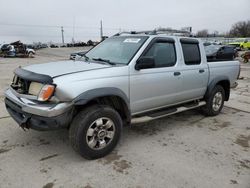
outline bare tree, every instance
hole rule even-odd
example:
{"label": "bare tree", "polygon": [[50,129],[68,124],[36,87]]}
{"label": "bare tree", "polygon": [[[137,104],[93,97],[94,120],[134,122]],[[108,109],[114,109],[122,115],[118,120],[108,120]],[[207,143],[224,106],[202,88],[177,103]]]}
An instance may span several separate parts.
{"label": "bare tree", "polygon": [[209,34],[207,29],[203,29],[205,30],[201,30],[197,32],[196,36],[199,37],[208,37]]}
{"label": "bare tree", "polygon": [[250,37],[250,20],[246,21],[241,21],[236,23],[232,26],[230,31],[229,34],[232,37]]}

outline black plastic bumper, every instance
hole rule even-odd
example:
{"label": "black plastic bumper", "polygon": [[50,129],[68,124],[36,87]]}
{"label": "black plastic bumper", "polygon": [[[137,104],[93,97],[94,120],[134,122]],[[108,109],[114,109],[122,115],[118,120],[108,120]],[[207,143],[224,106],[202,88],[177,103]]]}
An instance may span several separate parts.
{"label": "black plastic bumper", "polygon": [[45,117],[39,116],[22,111],[21,107],[9,100],[10,99],[5,98],[5,102],[6,108],[9,113],[14,120],[18,123],[20,127],[28,129],[30,128],[32,129],[41,131],[54,130],[65,128],[67,128],[72,120],[73,116],[73,110],[70,110],[58,116],[52,117]]}

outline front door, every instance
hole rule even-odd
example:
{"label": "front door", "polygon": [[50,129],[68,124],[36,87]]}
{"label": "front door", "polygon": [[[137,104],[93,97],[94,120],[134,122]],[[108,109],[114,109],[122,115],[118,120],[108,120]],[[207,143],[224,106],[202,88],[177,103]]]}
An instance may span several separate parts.
{"label": "front door", "polygon": [[159,38],[155,38],[149,45],[143,53],[141,57],[150,57],[154,59],[155,63],[155,67],[151,68],[143,69],[138,70],[140,71],[132,71],[130,78],[130,101],[132,114],[136,114],[145,111],[150,110],[179,102],[179,96],[181,92],[182,84],[182,80],[181,67],[178,66],[178,62],[176,52],[176,47],[173,39]]}

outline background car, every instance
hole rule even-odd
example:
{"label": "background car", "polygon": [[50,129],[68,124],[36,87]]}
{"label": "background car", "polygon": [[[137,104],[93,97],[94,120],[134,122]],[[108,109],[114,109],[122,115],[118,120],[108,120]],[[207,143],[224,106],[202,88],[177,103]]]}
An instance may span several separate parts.
{"label": "background car", "polygon": [[246,39],[245,41],[240,44],[240,48],[243,49],[249,49],[250,51],[250,41]]}
{"label": "background car", "polygon": [[35,54],[35,50],[27,47],[28,46],[24,44],[19,41],[14,42],[9,44],[4,44],[1,46],[0,55],[4,57],[34,57]]}
{"label": "background car", "polygon": [[208,62],[209,61],[214,61],[214,60],[218,61],[232,60],[236,57],[237,51],[235,48],[235,46],[228,45],[224,46],[220,45],[210,45],[205,47],[205,50]]}
{"label": "background car", "polygon": [[8,44],[3,44],[1,47],[1,52],[8,51],[9,50],[8,46],[10,45]]}
{"label": "background car", "polygon": [[75,60],[76,58],[76,56],[82,56],[88,51],[84,51],[82,52],[78,52],[72,53],[70,54],[70,58],[71,60]]}

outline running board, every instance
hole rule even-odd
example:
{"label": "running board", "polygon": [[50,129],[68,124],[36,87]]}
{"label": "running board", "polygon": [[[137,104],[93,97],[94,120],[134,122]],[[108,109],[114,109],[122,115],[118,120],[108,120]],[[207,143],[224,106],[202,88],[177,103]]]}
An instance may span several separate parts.
{"label": "running board", "polygon": [[201,102],[194,103],[190,105],[191,104],[185,104],[182,106],[177,107],[173,108],[169,108],[164,110],[155,112],[150,114],[138,117],[132,118],[131,120],[131,124],[135,124],[148,122],[150,121],[164,117],[165,117],[178,113],[192,109],[200,107],[206,105],[206,102],[203,101]]}

